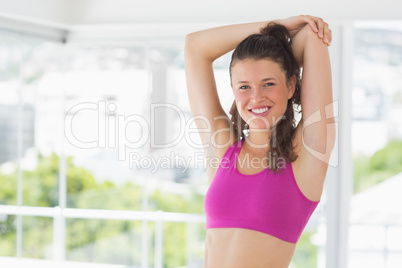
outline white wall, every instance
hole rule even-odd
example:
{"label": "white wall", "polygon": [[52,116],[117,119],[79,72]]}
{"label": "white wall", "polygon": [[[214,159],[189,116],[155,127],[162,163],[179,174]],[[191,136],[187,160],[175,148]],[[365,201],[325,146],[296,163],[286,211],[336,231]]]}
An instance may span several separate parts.
{"label": "white wall", "polygon": [[17,16],[30,19],[72,25],[95,24],[172,23],[226,22],[237,22],[263,20],[301,14],[311,14],[321,16],[328,20],[402,20],[402,3],[397,0],[385,0],[381,1],[369,0],[358,0],[354,1],[346,0],[331,1],[327,0],[297,1],[299,0],[283,1],[253,0],[244,1],[240,0],[227,0],[223,1],[215,0],[132,0],[11,0],[0,0],[0,16]]}

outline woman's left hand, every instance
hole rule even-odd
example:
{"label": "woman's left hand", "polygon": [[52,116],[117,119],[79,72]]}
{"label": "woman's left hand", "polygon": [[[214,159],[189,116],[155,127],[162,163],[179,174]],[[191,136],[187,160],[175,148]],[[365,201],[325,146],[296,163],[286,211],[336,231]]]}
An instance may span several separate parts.
{"label": "woman's left hand", "polygon": [[290,18],[280,19],[276,20],[276,22],[283,25],[287,28],[290,33],[292,37],[298,33],[306,24],[310,25],[312,30],[317,33],[318,37],[322,39],[324,43],[329,46],[332,40],[332,34],[328,24],[322,18],[306,15],[298,15],[300,16],[288,17]]}

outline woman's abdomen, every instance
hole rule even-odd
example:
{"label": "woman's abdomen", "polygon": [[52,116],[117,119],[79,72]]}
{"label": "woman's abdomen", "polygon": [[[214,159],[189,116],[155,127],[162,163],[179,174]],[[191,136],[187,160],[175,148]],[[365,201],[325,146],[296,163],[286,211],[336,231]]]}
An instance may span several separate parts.
{"label": "woman's abdomen", "polygon": [[213,228],[207,230],[207,235],[206,239],[204,264],[203,268],[253,268],[287,268],[292,258],[296,244],[287,242],[267,234],[251,230],[238,228]]}

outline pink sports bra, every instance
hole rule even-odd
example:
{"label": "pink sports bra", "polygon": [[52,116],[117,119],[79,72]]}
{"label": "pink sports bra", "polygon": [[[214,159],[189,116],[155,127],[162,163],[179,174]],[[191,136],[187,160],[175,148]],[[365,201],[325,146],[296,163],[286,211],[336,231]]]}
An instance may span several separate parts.
{"label": "pink sports bra", "polygon": [[285,168],[276,173],[269,169],[265,169],[256,174],[250,175],[246,175],[239,172],[236,165],[239,153],[245,140],[241,140],[234,143],[225,153],[211,185],[208,190],[205,198],[204,205],[206,216],[206,229],[215,228],[242,228],[254,230],[274,236],[282,240],[293,243],[297,242],[313,212],[320,201],[312,201],[306,198],[297,185],[293,172],[291,163],[287,164]]}

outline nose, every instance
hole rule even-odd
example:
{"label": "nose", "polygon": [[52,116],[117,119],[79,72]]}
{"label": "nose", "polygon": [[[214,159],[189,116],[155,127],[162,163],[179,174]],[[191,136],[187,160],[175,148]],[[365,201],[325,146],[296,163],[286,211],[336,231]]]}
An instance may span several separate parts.
{"label": "nose", "polygon": [[252,93],[251,97],[251,101],[255,103],[261,102],[261,101],[265,100],[265,97],[262,90],[259,88],[255,88]]}

